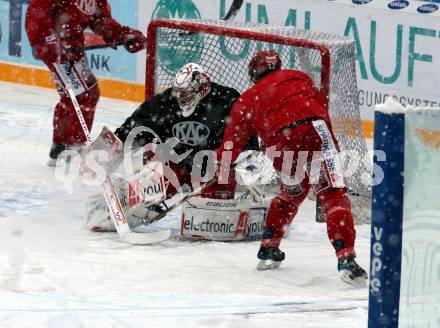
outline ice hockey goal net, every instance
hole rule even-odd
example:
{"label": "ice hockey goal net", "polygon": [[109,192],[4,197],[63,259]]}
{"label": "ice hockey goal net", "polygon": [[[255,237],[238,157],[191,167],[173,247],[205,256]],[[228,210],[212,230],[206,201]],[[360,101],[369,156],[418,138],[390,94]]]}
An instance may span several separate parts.
{"label": "ice hockey goal net", "polygon": [[341,149],[348,155],[344,161],[347,172],[346,182],[348,186],[355,215],[358,221],[363,221],[369,216],[371,203],[371,189],[369,183],[371,179],[371,168],[362,128],[357,96],[354,42],[349,39],[331,34],[298,29],[293,27],[275,27],[267,25],[216,20],[152,20],[148,27],[148,36],[146,74],[146,99],[170,86],[178,69],[186,63],[193,62],[200,64],[210,75],[213,81],[235,88],[241,93],[251,86],[248,76],[247,68],[250,60],[258,49],[276,49],[282,60],[284,68],[294,68],[305,72],[310,75],[327,100],[334,130]]}

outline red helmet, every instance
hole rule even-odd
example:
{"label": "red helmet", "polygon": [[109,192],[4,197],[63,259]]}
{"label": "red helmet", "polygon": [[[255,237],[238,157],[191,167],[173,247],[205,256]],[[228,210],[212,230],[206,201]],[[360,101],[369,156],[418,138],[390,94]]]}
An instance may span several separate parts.
{"label": "red helmet", "polygon": [[280,69],[282,64],[281,60],[277,52],[271,50],[269,51],[258,51],[254,57],[251,60],[248,67],[248,71],[251,81],[256,82],[260,78],[270,72],[276,70]]}

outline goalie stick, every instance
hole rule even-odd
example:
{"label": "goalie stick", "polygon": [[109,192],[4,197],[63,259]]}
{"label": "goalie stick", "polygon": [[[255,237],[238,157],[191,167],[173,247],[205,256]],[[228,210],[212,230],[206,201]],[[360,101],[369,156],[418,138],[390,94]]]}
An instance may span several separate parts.
{"label": "goalie stick", "polygon": [[[134,232],[130,229],[121,205],[120,201],[110,177],[106,175],[102,188],[103,194],[110,213],[110,215],[116,228],[120,240],[127,243],[137,245],[146,245],[162,241],[168,239],[171,234],[171,230],[163,230],[155,232],[142,233],[142,234]],[[90,133],[73,90],[69,84],[66,88],[70,97],[77,116],[87,140],[87,144],[91,143]]]}

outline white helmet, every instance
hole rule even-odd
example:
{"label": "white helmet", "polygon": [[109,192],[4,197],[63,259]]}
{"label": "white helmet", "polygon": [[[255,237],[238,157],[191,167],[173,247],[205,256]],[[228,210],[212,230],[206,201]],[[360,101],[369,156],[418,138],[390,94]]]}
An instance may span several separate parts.
{"label": "white helmet", "polygon": [[181,68],[176,75],[173,84],[173,94],[176,98],[184,117],[187,117],[193,114],[198,103],[209,93],[211,86],[210,78],[198,64],[192,63],[188,63]]}

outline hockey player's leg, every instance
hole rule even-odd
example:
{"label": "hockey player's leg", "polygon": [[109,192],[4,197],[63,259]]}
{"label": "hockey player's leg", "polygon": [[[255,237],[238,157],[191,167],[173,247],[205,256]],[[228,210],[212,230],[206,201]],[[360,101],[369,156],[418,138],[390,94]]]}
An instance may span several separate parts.
{"label": "hockey player's leg", "polygon": [[[86,139],[79,121],[69,98],[65,97],[61,97],[60,101],[55,108],[53,124],[53,143],[50,150],[49,157],[48,166],[55,166],[59,155],[65,150],[70,149],[80,151],[85,143]],[[99,90],[97,85],[88,92],[84,93],[77,97],[78,103],[80,104],[83,115],[89,130],[92,128],[95,108],[99,98]]]}
{"label": "hockey player's leg", "polygon": [[355,259],[356,255],[354,249],[355,235],[355,231],[350,201],[347,195],[344,179],[343,167],[339,155],[339,148],[336,140],[328,124],[322,120],[313,121],[313,125],[317,139],[320,140],[320,146],[323,160],[320,166],[319,175],[319,179],[311,179],[314,183],[314,189],[323,210],[326,219],[328,236],[335,250],[338,261],[338,270],[343,281],[353,285],[359,286],[364,285],[367,279],[367,273],[356,263]]}
{"label": "hockey player's leg", "polygon": [[[67,116],[66,117],[68,123],[66,131],[66,141],[68,146],[73,147],[78,147],[83,145],[86,141],[86,136],[85,136],[70,99],[68,99],[68,103],[66,105],[68,108],[66,112]],[[88,128],[91,132],[96,106],[100,96],[100,92],[98,86],[94,86],[94,87],[78,96],[77,95],[77,100],[79,104]]]}
{"label": "hockey player's leg", "polygon": [[[286,229],[288,229],[290,224],[297,213],[299,207],[306,197],[310,189],[309,180],[305,172],[305,165],[307,161],[309,149],[314,149],[316,141],[315,136],[310,134],[310,127],[305,124],[291,128],[287,128],[276,134],[274,136],[269,144],[274,145],[276,150],[282,150],[280,156],[274,158],[273,165],[276,171],[287,177],[291,177],[286,184],[282,183],[279,196],[275,197],[272,201],[265,223],[260,250],[257,256],[260,260],[257,269],[262,270],[279,267],[285,256],[283,252],[279,250],[280,243]],[[305,158],[299,158],[300,151],[305,151]],[[285,162],[290,163],[290,166],[284,167]]]}
{"label": "hockey player's leg", "polygon": [[273,199],[268,213],[263,231],[260,248],[257,255],[259,262],[257,266],[257,270],[265,270],[279,267],[286,256],[279,248],[284,233],[284,229],[290,224],[297,211],[297,207],[292,204],[290,204],[278,196]]}
{"label": "hockey player's leg", "polygon": [[275,197],[272,201],[266,220],[261,243],[260,249],[257,255],[258,259],[260,260],[257,266],[257,270],[265,270],[279,267],[286,256],[279,248],[280,243],[285,231],[289,226],[298,211],[298,208],[307,195],[308,189],[302,187],[303,192],[293,197],[289,197],[286,193],[283,185],[279,196]]}
{"label": "hockey player's leg", "polygon": [[58,157],[63,151],[67,149],[65,135],[66,137],[67,124],[66,119],[66,110],[65,101],[63,101],[63,97],[61,97],[60,102],[55,106],[53,118],[53,135],[52,140],[53,142],[49,154],[49,160],[47,165],[52,167],[56,166],[56,162]]}
{"label": "hockey player's leg", "polygon": [[345,188],[332,188],[323,191],[318,195],[327,219],[327,230],[329,239],[335,250],[338,261],[338,270],[340,273],[340,278],[347,283],[358,286],[364,286],[368,277],[366,271],[357,264],[355,260],[356,255],[354,248],[355,238],[356,234],[354,224],[350,203]]}

